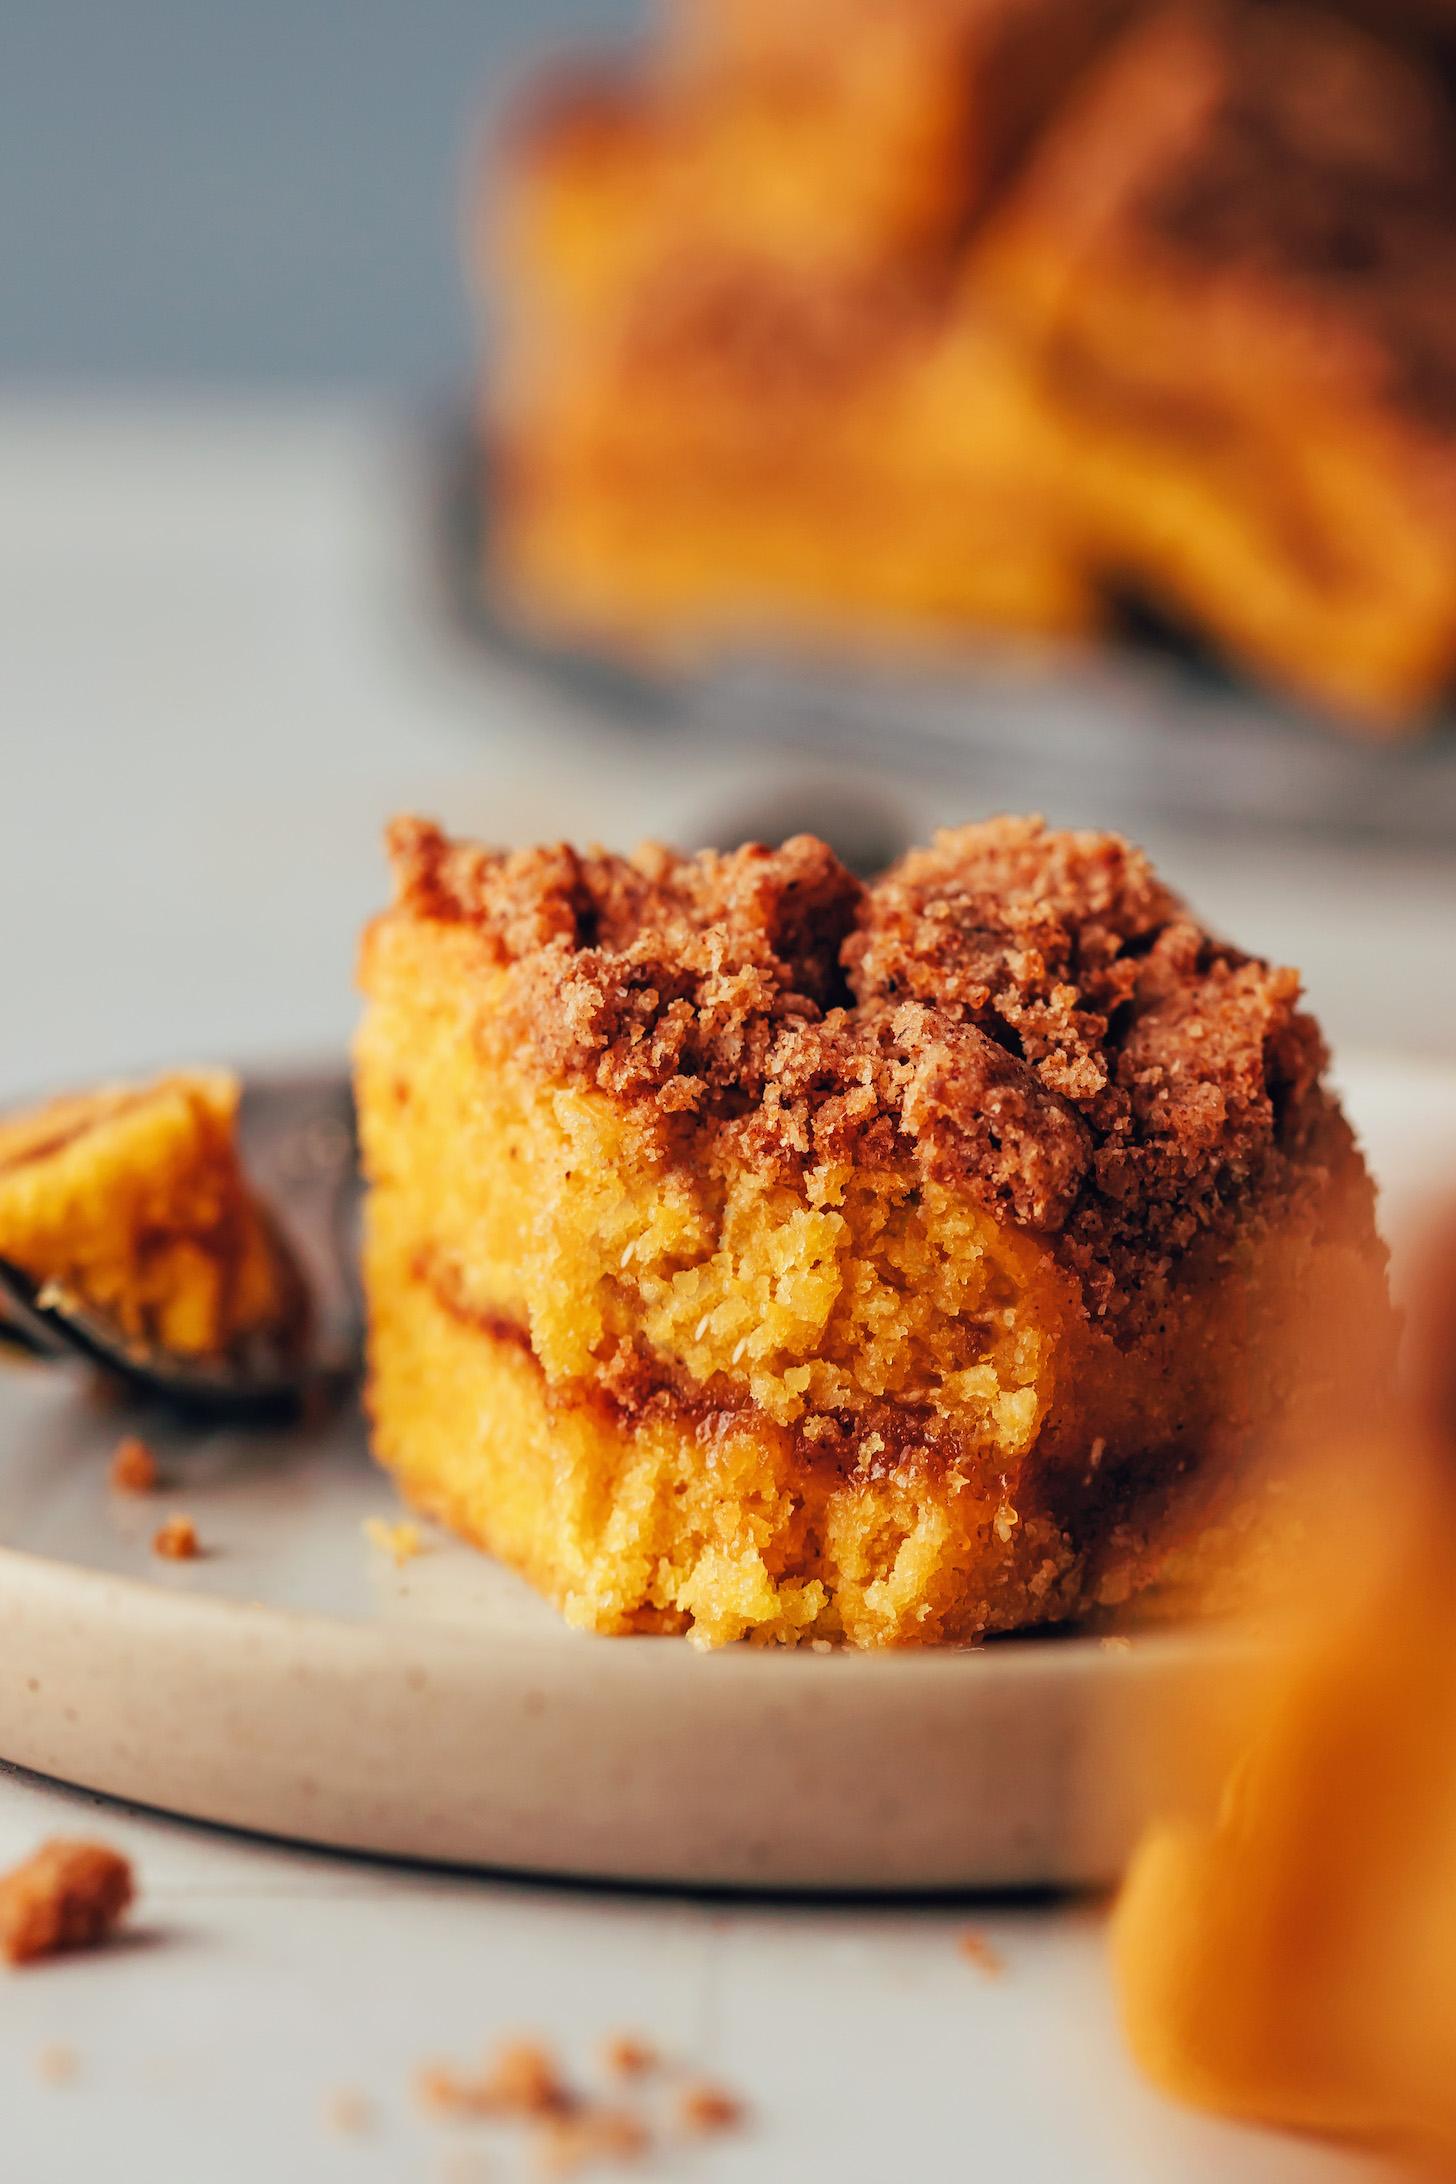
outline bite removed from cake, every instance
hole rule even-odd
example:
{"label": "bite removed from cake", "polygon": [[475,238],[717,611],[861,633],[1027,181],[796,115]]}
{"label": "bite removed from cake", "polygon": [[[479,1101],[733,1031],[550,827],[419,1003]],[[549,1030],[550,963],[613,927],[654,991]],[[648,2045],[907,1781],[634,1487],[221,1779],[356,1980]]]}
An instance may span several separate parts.
{"label": "bite removed from cake", "polygon": [[[1228,1532],[1263,1521],[1268,1496],[1256,1458],[1296,1403],[1354,1403],[1377,1387],[1390,1327],[1369,1179],[1321,1072],[1325,1055],[1294,976],[1211,940],[1137,852],[1116,838],[1004,819],[943,834],[866,888],[814,837],[722,855],[493,852],[408,820],[391,830],[397,897],[365,937],[358,1087],[368,1194],[369,1400],[377,1451],[411,1501],[517,1567],[577,1625],[602,1631],[685,1630],[701,1643],[829,1637],[861,1645],[949,1643],[1067,1618],[1197,1570]],[[1319,1340],[1295,1350],[1284,1305],[1327,1297]]]}

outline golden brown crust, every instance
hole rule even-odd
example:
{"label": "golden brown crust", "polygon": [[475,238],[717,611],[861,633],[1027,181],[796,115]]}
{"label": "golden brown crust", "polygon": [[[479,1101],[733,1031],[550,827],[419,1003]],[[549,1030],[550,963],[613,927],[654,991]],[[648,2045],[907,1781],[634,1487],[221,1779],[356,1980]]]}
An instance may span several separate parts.
{"label": "golden brown crust", "polygon": [[488,965],[510,973],[503,1005],[512,1039],[542,1074],[657,1108],[667,1134],[705,1120],[733,1133],[743,1159],[789,1169],[826,1156],[868,1165],[910,1160],[927,1176],[955,1178],[1004,1221],[1054,1239],[1097,1316],[1133,1323],[1153,1312],[1171,1266],[1202,1236],[1329,1201],[1329,1180],[1359,1167],[1347,1129],[1319,1083],[1325,1053],[1293,972],[1244,955],[1209,936],[1138,851],[1111,835],[1052,832],[1038,820],[1001,819],[946,832],[865,887],[815,838],[688,859],[654,848],[628,859],[558,846],[507,854],[450,842],[428,822],[400,821],[391,832],[399,914],[468,924]]}

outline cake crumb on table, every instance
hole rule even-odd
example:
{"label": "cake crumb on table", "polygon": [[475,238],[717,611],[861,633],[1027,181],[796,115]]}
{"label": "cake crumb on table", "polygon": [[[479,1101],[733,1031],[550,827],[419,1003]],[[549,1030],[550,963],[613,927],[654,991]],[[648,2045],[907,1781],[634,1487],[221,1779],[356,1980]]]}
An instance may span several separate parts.
{"label": "cake crumb on table", "polygon": [[602,2104],[592,2104],[576,2110],[544,2119],[538,2126],[533,2151],[535,2173],[548,2178],[566,2177],[599,2162],[633,2161],[644,2156],[651,2146],[650,2133],[641,2118],[629,2110]]}
{"label": "cake crumb on table", "polygon": [[453,2148],[444,2156],[439,2173],[441,2184],[482,2184],[495,2173],[488,2157],[475,2147]]}
{"label": "cake crumb on table", "polygon": [[708,2082],[697,2082],[684,2087],[677,2102],[677,2120],[685,2130],[694,2135],[707,2135],[738,2128],[744,2120],[744,2105],[738,2098],[719,2086]]}
{"label": "cake crumb on table", "polygon": [[393,1522],[376,1516],[364,1519],[363,1531],[370,1544],[391,1557],[396,1567],[400,1567],[426,1551],[424,1541],[417,1525],[408,1521]]}
{"label": "cake crumb on table", "polygon": [[611,2076],[624,2079],[638,2078],[654,2070],[660,2062],[658,2051],[648,2042],[631,2033],[618,2033],[609,2037],[602,2050],[602,2065]]}
{"label": "cake crumb on table", "polygon": [[154,1535],[152,1546],[153,1553],[159,1558],[176,1561],[197,1559],[202,1552],[195,1524],[189,1516],[179,1513],[170,1516]]}
{"label": "cake crumb on table", "polygon": [[373,2108],[367,2097],[355,2088],[342,2088],[329,2095],[325,2111],[327,2124],[331,2131],[340,2136],[358,2136],[369,2132],[373,2122]]}
{"label": "cake crumb on table", "polygon": [[74,2049],[59,2043],[43,2047],[36,2056],[36,2073],[47,2086],[60,2087],[72,2083],[78,2075],[79,2059]]}
{"label": "cake crumb on table", "polygon": [[575,2104],[551,2049],[533,2040],[516,2040],[504,2044],[497,2050],[480,2083],[494,2113],[533,2117],[563,2113]]}
{"label": "cake crumb on table", "polygon": [[155,1491],[158,1483],[158,1468],[155,1454],[147,1443],[136,1435],[127,1435],[117,1443],[108,1471],[108,1484],[112,1491],[125,1494],[144,1495]]}
{"label": "cake crumb on table", "polygon": [[0,1879],[0,1956],[12,1965],[23,1965],[66,1951],[94,1947],[106,1939],[133,1901],[134,1883],[130,1862],[107,1846],[92,1841],[52,1839]]}
{"label": "cake crumb on table", "polygon": [[416,2070],[413,2087],[416,2104],[428,2114],[441,2117],[470,2112],[466,2081],[449,2066],[432,2063],[422,2065]]}
{"label": "cake crumb on table", "polygon": [[415,2091],[420,2106],[441,2117],[516,2117],[539,2118],[566,2113],[577,2105],[550,2050],[535,2041],[517,2040],[502,2045],[481,2071],[461,2071],[448,2064],[427,2064],[416,2074]]}
{"label": "cake crumb on table", "polygon": [[1005,1971],[1005,1963],[1001,1955],[982,1935],[971,1928],[961,1933],[958,1939],[959,1953],[987,1976],[998,1977]]}
{"label": "cake crumb on table", "polygon": [[[550,2047],[534,2039],[515,2039],[500,2045],[478,2071],[462,2071],[449,2064],[429,2064],[416,2073],[415,2090],[419,2105],[443,2122],[506,2120],[523,2125],[533,2174],[545,2178],[565,2178],[599,2165],[632,2162],[652,2155],[657,2129],[639,2104],[594,2097],[571,2084]],[[678,2127],[685,2135],[704,2136],[734,2129],[746,2119],[745,2103],[715,2083],[695,2079],[679,2086],[674,2110]],[[599,2051],[602,2070],[621,2080],[640,2080],[663,2066],[660,2051],[636,2033],[621,2031],[606,2036]]]}

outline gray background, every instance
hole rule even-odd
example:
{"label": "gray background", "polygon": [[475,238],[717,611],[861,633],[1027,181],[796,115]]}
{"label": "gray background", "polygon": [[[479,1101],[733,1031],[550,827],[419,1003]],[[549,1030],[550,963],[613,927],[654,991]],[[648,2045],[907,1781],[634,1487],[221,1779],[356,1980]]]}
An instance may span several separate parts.
{"label": "gray background", "polygon": [[287,387],[441,393],[459,384],[469,364],[470,332],[458,264],[458,196],[466,150],[482,114],[488,118],[541,50],[579,39],[619,45],[643,14],[635,0],[217,0],[0,0],[0,380],[11,386]]}

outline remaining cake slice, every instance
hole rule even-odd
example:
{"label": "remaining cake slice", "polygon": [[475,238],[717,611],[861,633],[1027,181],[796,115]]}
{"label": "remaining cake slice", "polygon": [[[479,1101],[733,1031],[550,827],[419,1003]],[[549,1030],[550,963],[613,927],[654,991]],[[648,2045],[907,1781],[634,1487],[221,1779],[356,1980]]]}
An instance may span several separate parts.
{"label": "remaining cake slice", "polygon": [[234,1137],[240,1087],[225,1071],[198,1071],[61,1098],[19,1116],[0,1117],[0,1255],[37,1283],[98,1312],[130,1343],[158,1346],[188,1357],[217,1356],[259,1339],[302,1340],[306,1318],[304,1287],[291,1255],[245,1181]]}
{"label": "remaining cake slice", "polygon": [[[701,1642],[828,1635],[867,1645],[962,1640],[1114,1603],[1189,1562],[1210,1531],[1255,1520],[1262,1506],[1246,1465],[1298,1398],[1372,1396],[1390,1328],[1369,1184],[1345,1123],[1320,1081],[1323,1053],[1293,976],[1214,943],[1124,843],[1003,820],[945,835],[865,889],[813,838],[688,861],[656,849],[629,860],[560,846],[501,856],[405,821],[392,832],[397,900],[366,936],[358,1085],[369,1194],[370,1404],[377,1450],[412,1500],[516,1565],[580,1626],[691,1631]],[[1294,1353],[1282,1309],[1292,1287],[1325,1304],[1316,1354]]]}
{"label": "remaining cake slice", "polygon": [[1456,118],[1435,77],[1355,28],[1313,8],[1209,6],[1162,10],[1128,33],[1055,127],[972,268],[983,297],[1038,366],[1044,399],[1063,425],[1066,491],[1084,506],[1093,556],[1283,685],[1373,720],[1409,720],[1444,692],[1456,671]]}

